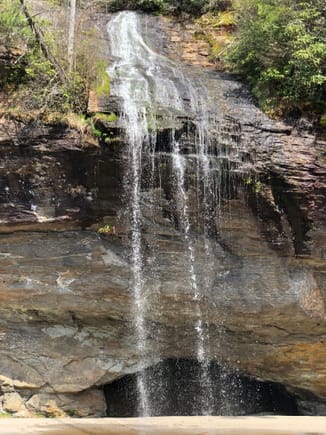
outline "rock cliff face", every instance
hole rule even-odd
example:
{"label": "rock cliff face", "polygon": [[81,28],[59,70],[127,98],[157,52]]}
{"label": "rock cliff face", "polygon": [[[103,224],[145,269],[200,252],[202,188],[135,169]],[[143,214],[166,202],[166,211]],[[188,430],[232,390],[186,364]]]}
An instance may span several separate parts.
{"label": "rock cliff face", "polygon": [[[135,373],[164,359],[179,358],[194,358],[194,325],[196,318],[196,302],[188,287],[187,246],[178,226],[171,183],[170,126],[162,125],[159,131],[155,158],[151,161],[144,160],[141,200],[143,216],[142,229],[144,256],[144,289],[148,305],[143,317],[148,331],[146,354],[139,355],[132,323],[133,310],[130,255],[130,230],[126,213],[125,183],[124,176],[128,160],[123,139],[102,149],[88,150],[80,148],[77,134],[63,128],[7,121],[1,123],[0,144],[0,224],[1,238],[0,299],[0,398],[2,410],[20,415],[39,412],[49,415],[99,416],[105,414],[105,402],[101,387],[127,374]],[[220,186],[219,204],[215,205],[209,237],[201,232],[201,219],[189,172],[189,199],[193,198],[191,211],[192,235],[199,284],[206,289],[202,304],[207,314],[210,338],[209,358],[233,370],[261,379],[282,383],[301,400],[308,400],[311,412],[313,402],[326,402],[325,231],[325,142],[319,137],[270,120],[259,112],[242,86],[223,74],[192,70],[188,74],[199,74],[211,91],[211,115],[218,102],[214,153],[220,165],[222,149],[225,157]],[[177,132],[185,154],[190,155],[195,151],[190,118],[179,119]],[[107,101],[97,102],[103,112],[119,112],[119,102],[113,97]],[[100,127],[110,135],[123,134],[118,121],[110,124],[103,122]],[[112,231],[101,236],[96,229],[108,223]],[[151,176],[151,164],[157,169]],[[211,253],[207,257],[207,239]]]}

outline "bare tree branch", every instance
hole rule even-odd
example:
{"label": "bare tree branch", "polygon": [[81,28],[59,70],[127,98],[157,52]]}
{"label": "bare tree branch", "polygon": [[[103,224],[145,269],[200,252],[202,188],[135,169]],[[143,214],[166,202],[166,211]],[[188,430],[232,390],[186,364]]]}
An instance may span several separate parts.
{"label": "bare tree branch", "polygon": [[70,0],[70,13],[69,22],[68,43],[68,64],[69,72],[72,72],[74,64],[74,54],[75,36],[75,32],[76,10],[76,0]]}

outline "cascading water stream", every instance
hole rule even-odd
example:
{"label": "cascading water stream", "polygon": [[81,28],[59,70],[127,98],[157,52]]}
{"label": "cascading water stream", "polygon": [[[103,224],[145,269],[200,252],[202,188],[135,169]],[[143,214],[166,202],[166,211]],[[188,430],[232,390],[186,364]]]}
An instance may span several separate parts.
{"label": "cascading water stream", "polygon": [[197,276],[195,269],[196,256],[190,233],[190,223],[188,213],[188,196],[185,187],[185,166],[186,162],[184,157],[180,155],[180,150],[178,142],[173,139],[173,151],[172,156],[178,190],[178,206],[180,213],[180,221],[184,237],[188,247],[188,263],[191,287],[196,304],[196,308],[195,312],[196,316],[195,330],[197,334],[197,358],[200,365],[200,383],[202,387],[200,405],[202,415],[210,415],[212,412],[212,405],[213,401],[211,380],[209,370],[209,361],[207,358],[205,346],[207,343],[207,334],[203,322],[203,316],[201,304],[202,293],[199,288]]}
{"label": "cascading water stream", "polygon": [[[109,31],[111,39],[111,54],[118,59],[109,70],[110,76],[114,78],[115,93],[121,97],[122,105],[123,122],[125,127],[129,149],[130,174],[125,178],[130,187],[129,200],[129,207],[131,230],[131,258],[133,278],[132,286],[134,295],[134,324],[139,355],[143,356],[146,346],[146,327],[144,323],[144,314],[146,310],[146,299],[143,293],[143,266],[141,232],[141,166],[143,145],[149,143],[148,122],[146,110],[146,105],[150,103],[148,83],[135,66],[138,59],[135,49],[134,44],[139,38],[137,23],[133,18],[133,14],[126,14],[125,19],[119,13],[109,24]],[[137,383],[139,395],[139,415],[150,415],[150,406],[147,392],[146,379],[140,375],[137,379]],[[141,43],[135,46],[141,48]]]}
{"label": "cascading water stream", "polygon": [[[213,199],[212,183],[210,167],[209,146],[210,138],[205,87],[187,78],[174,62],[154,52],[145,42],[141,33],[139,15],[134,12],[121,12],[114,16],[108,26],[111,55],[114,61],[108,70],[111,80],[111,93],[121,100],[121,108],[123,128],[126,132],[126,139],[128,144],[129,166],[125,179],[125,187],[129,194],[128,209],[129,207],[131,234],[131,256],[134,303],[134,324],[139,356],[146,355],[146,344],[148,333],[145,320],[150,304],[144,290],[142,243],[142,195],[141,188],[143,155],[154,150],[155,132],[157,125],[156,113],[160,113],[164,117],[172,119],[178,114],[190,114],[196,129],[196,151],[197,179],[201,180],[203,194],[197,196],[201,202],[204,215],[203,222],[206,255],[210,256],[210,246],[208,240],[208,222],[210,218],[210,205]],[[189,285],[195,304],[195,316],[196,352],[200,367],[200,383],[202,388],[199,413],[212,414],[213,392],[209,369],[210,363],[208,321],[208,307],[205,303],[206,283],[200,283],[196,269],[196,249],[193,240],[189,210],[189,199],[186,187],[186,171],[187,159],[182,153],[178,142],[175,138],[174,126],[172,129],[172,165],[174,173],[177,208],[181,230],[187,249]],[[139,398],[138,415],[152,415],[147,382],[145,375],[139,375],[137,382]]]}

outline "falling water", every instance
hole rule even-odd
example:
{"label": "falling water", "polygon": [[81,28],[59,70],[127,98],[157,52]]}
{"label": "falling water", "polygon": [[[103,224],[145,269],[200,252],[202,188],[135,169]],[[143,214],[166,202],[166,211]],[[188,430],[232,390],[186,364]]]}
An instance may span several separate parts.
{"label": "falling water", "polygon": [[[174,62],[154,52],[145,42],[141,33],[139,16],[133,12],[121,12],[114,16],[108,26],[111,55],[114,61],[108,70],[112,83],[111,93],[121,100],[122,121],[128,145],[130,168],[126,178],[129,191],[129,206],[131,233],[131,259],[133,275],[134,309],[134,324],[139,355],[145,355],[147,334],[145,319],[148,302],[144,289],[142,245],[142,213],[141,200],[142,156],[152,148],[155,138],[156,118],[155,114],[160,113],[171,119],[177,114],[191,114],[196,130],[196,143],[197,179],[202,181],[204,220],[203,225],[204,235],[208,236],[212,190],[209,151],[210,140],[206,93],[205,87],[187,78]],[[179,143],[175,138],[175,129],[171,126],[172,134],[172,164],[174,173],[177,203],[177,212],[179,216],[180,227],[187,249],[189,285],[195,304],[195,322],[194,326],[197,358],[201,366],[200,381],[202,388],[200,410],[201,414],[211,414],[213,401],[212,384],[209,371],[209,342],[207,305],[204,304],[206,289],[204,284],[200,284],[195,266],[196,262],[196,249],[193,241],[189,213],[189,200],[185,182],[187,159],[181,152]],[[146,375],[139,375],[137,382],[139,399],[138,414],[147,416],[152,414]],[[210,244],[205,236],[205,255],[210,256]]]}
{"label": "falling water", "polygon": [[[143,266],[141,232],[141,165],[143,144],[147,145],[149,141],[146,107],[150,104],[148,82],[136,67],[138,56],[143,56],[141,40],[136,44],[139,39],[139,34],[137,28],[137,23],[133,18],[133,14],[120,14],[113,18],[109,25],[109,30],[111,45],[111,54],[118,59],[109,70],[109,74],[114,79],[115,93],[121,97],[123,120],[126,132],[129,149],[130,172],[127,178],[131,189],[129,203],[129,208],[131,224],[131,256],[133,277],[134,307],[134,324],[139,355],[143,355],[146,347],[146,327],[144,321],[144,313],[146,309],[146,300],[143,294],[143,276],[142,272]],[[139,397],[139,414],[145,416],[150,414],[150,406],[147,391],[146,380],[143,376],[139,376],[137,382]]]}
{"label": "falling water", "polygon": [[199,287],[197,276],[195,269],[196,258],[194,245],[193,245],[190,233],[190,224],[188,212],[188,196],[185,187],[185,166],[186,164],[185,157],[180,154],[180,150],[178,142],[174,140],[172,157],[173,161],[173,167],[175,171],[177,188],[178,188],[178,207],[180,215],[181,226],[188,249],[188,264],[190,283],[194,299],[196,301],[195,312],[196,318],[195,329],[197,336],[197,358],[200,364],[200,384],[202,388],[201,393],[201,414],[208,415],[212,413],[212,406],[213,402],[211,381],[209,371],[209,362],[206,355],[207,335],[203,322],[203,314],[201,306],[202,293]]}

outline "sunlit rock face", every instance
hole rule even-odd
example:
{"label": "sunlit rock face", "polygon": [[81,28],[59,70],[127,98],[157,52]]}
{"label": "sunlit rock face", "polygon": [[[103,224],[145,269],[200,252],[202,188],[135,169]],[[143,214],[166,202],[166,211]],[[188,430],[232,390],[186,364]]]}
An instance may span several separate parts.
{"label": "sunlit rock face", "polygon": [[[98,150],[80,149],[78,137],[61,128],[52,130],[45,126],[27,125],[3,126],[1,135],[0,200],[1,259],[0,282],[0,382],[2,409],[26,415],[38,411],[51,415],[101,415],[105,413],[104,397],[98,388],[126,375],[138,372],[167,358],[196,358],[194,325],[196,321],[198,303],[189,288],[189,252],[178,216],[170,132],[175,132],[180,143],[181,153],[187,160],[185,184],[189,201],[189,232],[196,261],[195,268],[198,286],[205,291],[200,303],[210,337],[206,351],[210,360],[258,378],[281,383],[301,398],[303,409],[320,409],[306,404],[326,401],[325,350],[326,323],[325,318],[325,167],[322,152],[324,142],[311,135],[271,121],[258,111],[243,88],[231,78],[190,69],[189,74],[206,83],[211,98],[210,109],[218,108],[212,135],[211,151],[213,164],[219,175],[214,185],[216,202],[211,205],[209,226],[203,220],[204,213],[197,187],[201,180],[196,179],[196,143],[192,118],[185,113],[171,124],[161,123],[154,153],[143,154],[140,203],[142,220],[143,290],[146,301],[144,320],[148,333],[145,353],[139,354],[133,327],[133,299],[130,249],[131,243],[125,176],[128,166],[127,145],[121,140]],[[103,130],[124,136],[123,128],[118,119],[113,126],[104,124]],[[119,100],[114,109],[108,104],[102,111],[120,113]],[[106,224],[111,230],[101,235],[96,230]],[[19,392],[20,398],[7,395]]]}

